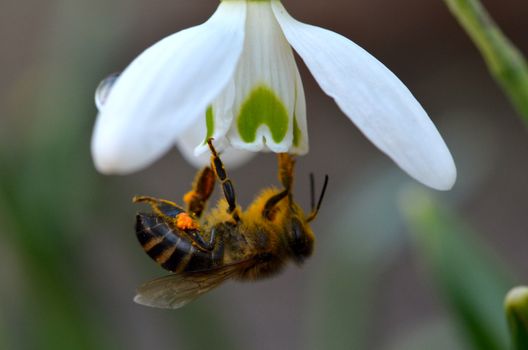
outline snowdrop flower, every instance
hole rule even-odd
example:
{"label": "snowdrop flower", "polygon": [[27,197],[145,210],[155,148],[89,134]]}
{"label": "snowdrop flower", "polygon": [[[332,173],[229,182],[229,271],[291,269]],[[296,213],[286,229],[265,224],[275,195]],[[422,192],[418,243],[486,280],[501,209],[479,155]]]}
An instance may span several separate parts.
{"label": "snowdrop flower", "polygon": [[[110,79],[103,83],[96,96],[99,110],[92,141],[92,152],[96,168],[103,173],[129,173],[149,165],[177,143],[189,159],[201,154],[204,159],[208,158],[205,140],[213,136],[217,148],[256,151],[288,152],[301,155],[308,152],[308,134],[303,86],[294,58],[292,48],[298,53],[325,93],[332,97],[344,113],[363,132],[366,137],[410,175],[419,181],[435,189],[446,190],[451,188],[456,178],[456,169],[448,148],[424,110],[401,81],[382,64],[353,42],[334,32],[299,22],[289,15],[279,0],[224,0],[210,19],[201,25],[173,34],[155,44],[137,57],[117,79]],[[247,153],[239,152],[234,159],[247,157]]]}

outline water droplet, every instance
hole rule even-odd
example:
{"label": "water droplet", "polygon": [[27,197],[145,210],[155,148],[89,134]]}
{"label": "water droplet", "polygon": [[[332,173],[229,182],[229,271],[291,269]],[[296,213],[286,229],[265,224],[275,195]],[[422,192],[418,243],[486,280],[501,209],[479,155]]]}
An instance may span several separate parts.
{"label": "water droplet", "polygon": [[98,110],[101,110],[104,105],[113,86],[119,77],[120,73],[113,73],[101,81],[96,89],[95,94],[95,103]]}

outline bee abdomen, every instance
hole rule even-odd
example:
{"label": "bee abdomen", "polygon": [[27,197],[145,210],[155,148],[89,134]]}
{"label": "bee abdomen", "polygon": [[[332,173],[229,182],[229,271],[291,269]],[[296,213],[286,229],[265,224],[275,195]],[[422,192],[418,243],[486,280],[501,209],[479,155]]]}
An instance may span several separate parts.
{"label": "bee abdomen", "polygon": [[174,272],[189,272],[209,269],[220,264],[223,254],[218,254],[224,247],[219,247],[210,252],[205,252],[194,247],[185,233],[174,230],[159,216],[152,214],[143,214],[139,213],[136,219],[136,234],[139,241],[148,255],[165,269]]}

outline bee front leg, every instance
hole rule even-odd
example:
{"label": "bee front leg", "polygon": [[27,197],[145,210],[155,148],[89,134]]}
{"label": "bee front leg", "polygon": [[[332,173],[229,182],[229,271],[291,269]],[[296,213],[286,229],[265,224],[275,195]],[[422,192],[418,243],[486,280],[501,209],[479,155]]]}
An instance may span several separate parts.
{"label": "bee front leg", "polygon": [[278,176],[280,181],[286,190],[290,192],[292,187],[293,181],[293,175],[295,163],[295,158],[291,155],[287,153],[278,153]]}
{"label": "bee front leg", "polygon": [[200,218],[205,208],[206,204],[212,193],[214,189],[215,183],[215,174],[210,167],[206,167],[197,174],[191,191],[184,195],[183,199],[187,206],[187,210],[198,218]]}
{"label": "bee front leg", "polygon": [[273,220],[276,206],[280,201],[287,197],[291,198],[291,191],[293,180],[293,175],[295,160],[293,156],[287,153],[278,153],[278,174],[279,180],[282,184],[284,186],[284,190],[269,198],[265,204],[262,214],[265,218],[269,220]]}
{"label": "bee front leg", "polygon": [[211,164],[214,171],[216,175],[221,182],[225,198],[228,204],[228,213],[231,214],[236,222],[240,221],[239,215],[237,211],[235,191],[232,183],[228,176],[223,164],[212,143],[212,139],[208,139],[207,142],[212,153],[211,158]]}
{"label": "bee front leg", "polygon": [[274,215],[276,211],[275,209],[277,205],[282,199],[286,198],[289,194],[290,193],[288,189],[286,189],[269,198],[266,202],[264,208],[262,212],[263,217],[264,217],[269,220],[273,220],[274,219]]}

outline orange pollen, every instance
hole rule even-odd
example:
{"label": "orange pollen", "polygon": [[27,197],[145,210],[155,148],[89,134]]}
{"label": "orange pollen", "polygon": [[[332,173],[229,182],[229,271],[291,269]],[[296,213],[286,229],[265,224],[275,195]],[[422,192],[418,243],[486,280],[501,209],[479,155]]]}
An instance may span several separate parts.
{"label": "orange pollen", "polygon": [[185,213],[182,213],[177,216],[176,221],[176,227],[182,230],[194,229],[198,229],[198,225],[189,215]]}

